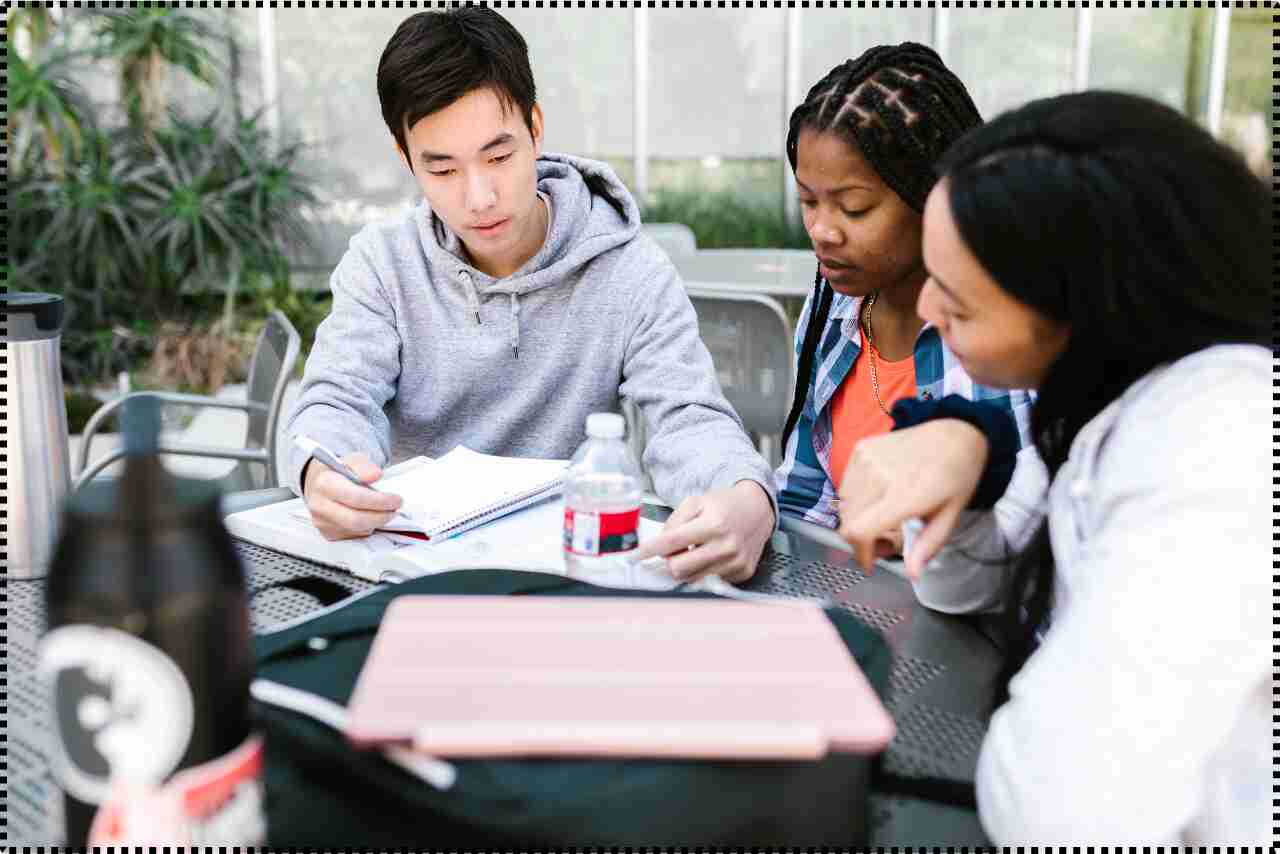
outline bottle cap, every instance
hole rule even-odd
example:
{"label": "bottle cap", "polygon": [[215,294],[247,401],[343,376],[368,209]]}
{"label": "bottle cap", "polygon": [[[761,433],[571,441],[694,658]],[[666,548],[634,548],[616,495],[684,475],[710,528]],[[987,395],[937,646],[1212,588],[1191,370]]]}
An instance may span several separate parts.
{"label": "bottle cap", "polygon": [[594,413],[587,416],[586,427],[587,436],[595,438],[622,438],[625,431],[625,422],[622,415],[615,413]]}

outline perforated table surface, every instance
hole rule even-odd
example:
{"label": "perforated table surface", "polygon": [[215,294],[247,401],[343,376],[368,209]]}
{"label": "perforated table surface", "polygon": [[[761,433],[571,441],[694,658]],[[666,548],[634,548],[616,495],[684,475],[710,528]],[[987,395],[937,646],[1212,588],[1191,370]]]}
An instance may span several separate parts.
{"label": "perforated table surface", "polygon": [[[907,582],[885,570],[866,576],[845,553],[792,534],[777,533],[748,589],[788,596],[822,595],[884,634],[895,655],[887,704],[897,723],[898,731],[885,756],[885,769],[903,776],[927,775],[971,782],[986,725],[992,681],[1000,661],[990,641],[968,620],[934,613],[918,605]],[[45,688],[34,673],[37,642],[45,627],[44,581],[2,582],[7,598],[5,653],[8,675],[8,697],[4,715],[8,747],[2,837],[8,843],[46,845],[61,843],[61,796],[49,767],[50,710]],[[252,598],[251,623],[257,633],[306,615],[320,606],[312,596],[286,588],[263,589],[276,582],[308,576],[326,578],[356,593],[373,586],[346,573],[236,540],[236,548],[246,568],[250,590],[263,590]],[[974,811],[872,792],[870,815],[874,845],[988,845]]]}

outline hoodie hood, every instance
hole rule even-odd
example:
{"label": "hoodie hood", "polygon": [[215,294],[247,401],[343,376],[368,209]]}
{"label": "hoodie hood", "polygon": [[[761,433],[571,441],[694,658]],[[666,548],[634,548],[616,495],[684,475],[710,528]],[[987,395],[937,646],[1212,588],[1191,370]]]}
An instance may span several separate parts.
{"label": "hoodie hood", "polygon": [[507,296],[510,302],[510,337],[513,353],[518,356],[520,328],[520,296],[575,278],[580,269],[595,258],[630,241],[640,230],[639,206],[611,168],[605,163],[567,155],[546,153],[536,162],[538,193],[549,200],[550,219],[547,238],[534,256],[508,278],[496,279],[477,269],[468,261],[460,238],[423,202],[420,207],[419,232],[432,269],[440,272],[438,281],[446,280],[464,289],[476,320],[480,324],[479,303],[493,296]]}

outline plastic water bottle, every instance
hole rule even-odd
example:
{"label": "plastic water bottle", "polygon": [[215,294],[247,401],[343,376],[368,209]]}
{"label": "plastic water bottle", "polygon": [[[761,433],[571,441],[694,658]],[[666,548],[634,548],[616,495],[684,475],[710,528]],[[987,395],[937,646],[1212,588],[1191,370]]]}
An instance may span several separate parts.
{"label": "plastic water bottle", "polygon": [[564,546],[566,567],[571,577],[607,586],[632,586],[632,569],[638,544],[638,530],[642,496],[639,466],[623,440],[625,425],[623,416],[613,413],[595,413],[588,416],[586,423],[587,438],[573,456],[565,478],[564,499]]}

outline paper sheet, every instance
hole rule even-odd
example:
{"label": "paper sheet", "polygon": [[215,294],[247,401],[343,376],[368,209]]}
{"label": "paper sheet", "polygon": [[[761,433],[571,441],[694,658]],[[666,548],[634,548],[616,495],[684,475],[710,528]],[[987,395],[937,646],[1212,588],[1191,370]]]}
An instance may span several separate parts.
{"label": "paper sheet", "polygon": [[[500,568],[568,575],[563,554],[563,499],[557,496],[459,534],[427,541],[382,530],[359,540],[327,541],[318,533],[301,498],[229,515],[225,521],[231,534],[254,543],[345,570],[370,581],[399,581],[418,576],[464,568]],[[629,589],[668,590],[678,585],[664,568],[641,564],[613,572],[597,572],[572,576],[597,585]],[[420,457],[393,466],[379,485],[393,481],[413,492],[439,490],[441,470],[435,466],[446,458],[433,461]],[[641,517],[639,535],[641,543],[657,535],[663,524]],[[564,463],[559,461],[525,460],[528,470],[540,476]],[[469,472],[489,458],[461,447],[450,454],[482,458],[465,463]]]}
{"label": "paper sheet", "polygon": [[377,582],[377,577],[369,575],[371,564],[381,555],[423,544],[421,539],[389,532],[376,532],[368,537],[338,541],[327,541],[316,529],[301,498],[229,515],[223,521],[232,535],[262,546],[350,572],[358,577]]}

